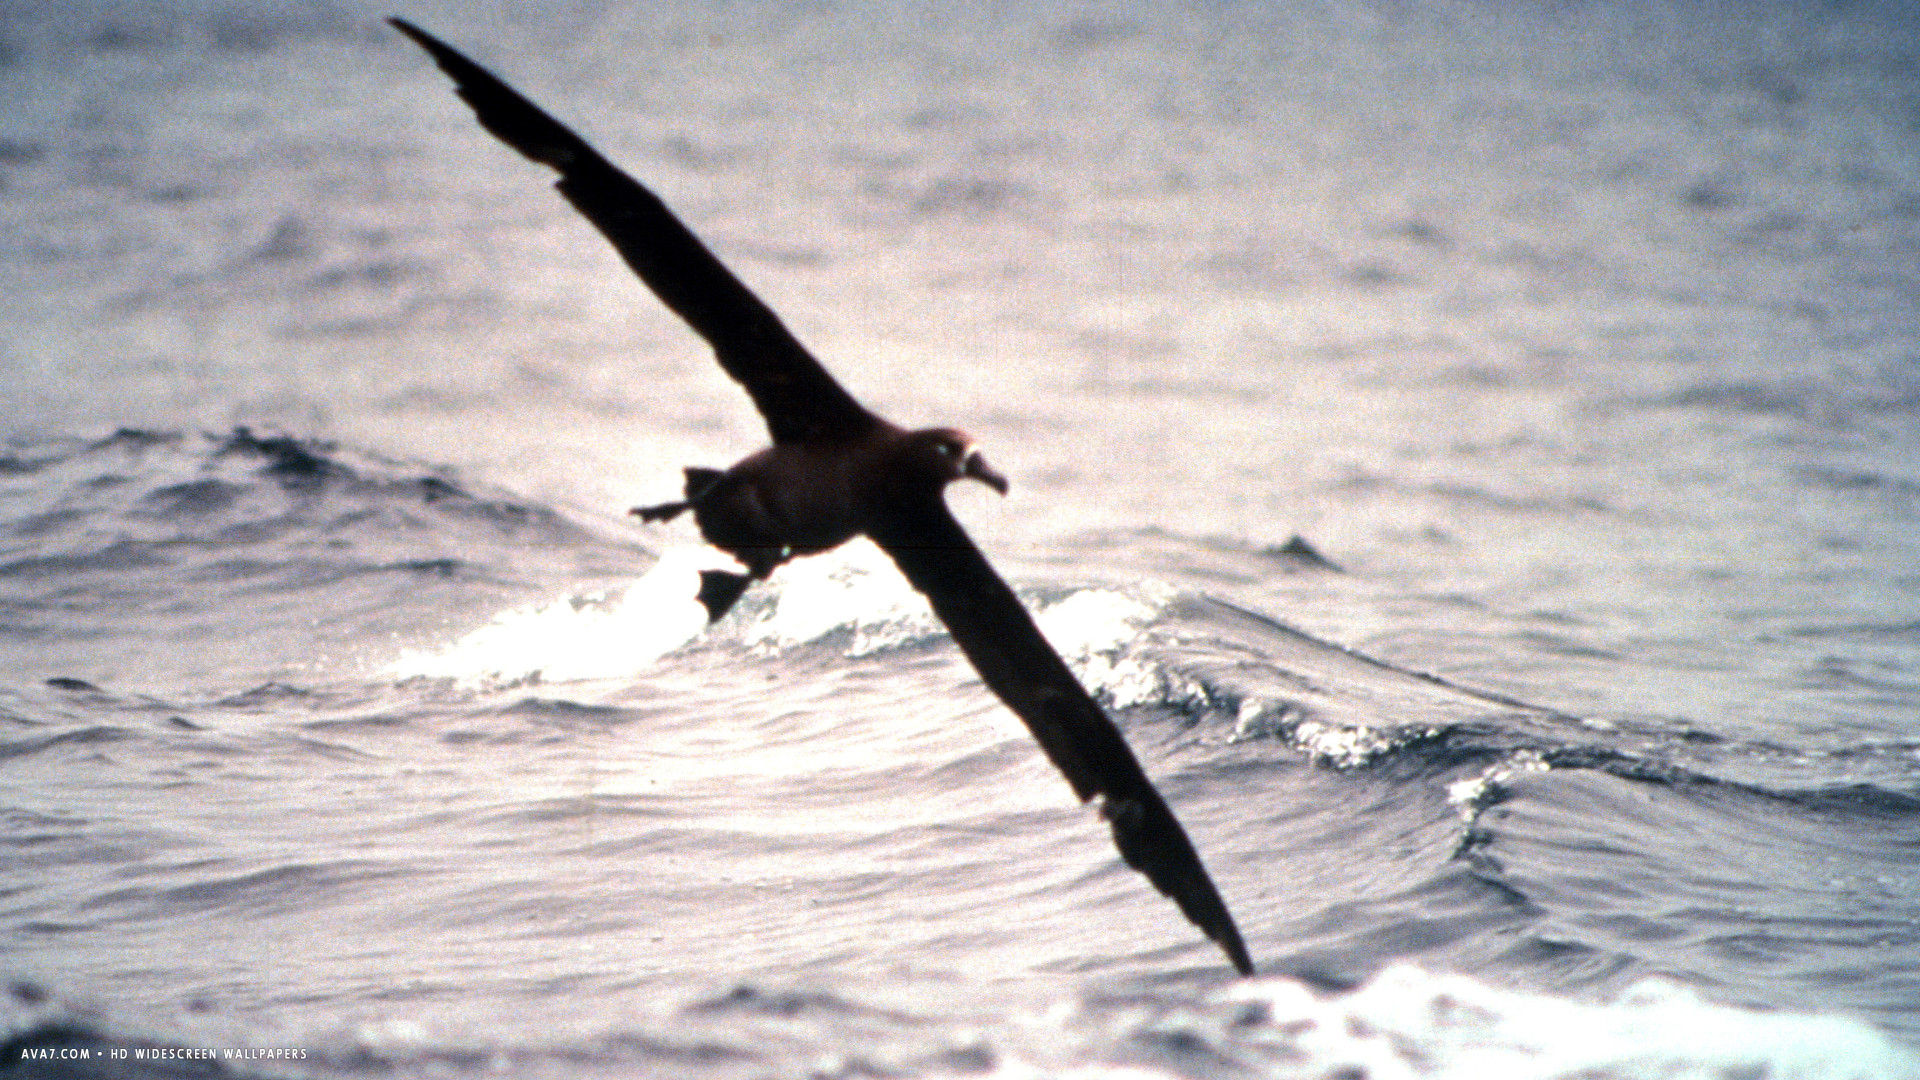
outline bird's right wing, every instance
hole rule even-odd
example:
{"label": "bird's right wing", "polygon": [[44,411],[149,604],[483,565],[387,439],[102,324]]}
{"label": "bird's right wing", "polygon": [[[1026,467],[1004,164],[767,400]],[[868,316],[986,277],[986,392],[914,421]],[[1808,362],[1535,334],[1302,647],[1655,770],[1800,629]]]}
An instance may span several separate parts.
{"label": "bird's right wing", "polygon": [[1123,859],[1178,905],[1185,916],[1223,949],[1239,973],[1255,972],[1242,937],[1187,834],[1145,774],[1116,725],[1087,692],[1043,635],[1016,595],[973,544],[937,493],[889,508],[868,534],[892,557],[912,585],[922,592],[988,687],[1020,717],[1082,801],[1098,797]]}
{"label": "bird's right wing", "polygon": [[607,161],[581,138],[495,76],[443,42],[401,18],[390,22],[427,51],[454,81],[459,95],[472,106],[482,126],[521,154],[562,174],[556,188],[607,237],[651,291],[713,346],[724,370],[747,390],[777,443],[856,436],[870,429],[877,420],[840,385],[752,291],[739,281],[652,192]]}

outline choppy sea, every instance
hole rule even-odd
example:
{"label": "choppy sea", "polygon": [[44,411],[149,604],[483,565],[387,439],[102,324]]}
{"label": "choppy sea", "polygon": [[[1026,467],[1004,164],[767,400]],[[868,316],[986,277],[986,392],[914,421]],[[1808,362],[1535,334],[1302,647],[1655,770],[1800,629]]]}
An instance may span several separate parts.
{"label": "choppy sea", "polygon": [[1905,3],[1653,2],[692,3],[432,1],[397,11],[472,52],[659,190],[865,402],[900,423],[966,426],[1014,484],[1009,498],[956,490],[956,510],[1117,720],[1195,838],[1266,974],[1246,982],[1133,872],[879,552],[864,543],[790,566],[711,629],[690,598],[704,554],[687,526],[638,526],[625,508],[674,496],[681,465],[726,465],[766,438],[745,397],[529,166],[482,133],[436,69],[359,0],[0,0],[0,1075],[25,1077],[1326,1078],[1871,1078],[1920,1076],[1920,22]]}

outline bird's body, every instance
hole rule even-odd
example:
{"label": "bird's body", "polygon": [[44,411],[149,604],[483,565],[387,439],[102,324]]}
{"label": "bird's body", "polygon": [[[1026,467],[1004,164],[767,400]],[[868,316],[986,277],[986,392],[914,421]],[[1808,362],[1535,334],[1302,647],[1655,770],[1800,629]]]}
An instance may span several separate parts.
{"label": "bird's body", "polygon": [[[745,581],[763,580],[789,559],[823,552],[883,526],[890,510],[917,490],[937,490],[953,479],[976,479],[1004,493],[1008,483],[988,466],[965,434],[950,428],[908,432],[879,419],[857,439],[840,437],[774,443],[722,471],[696,467],[687,469],[684,499],[631,511],[646,521],[666,521],[689,509],[706,542],[736,558],[746,568]],[[733,600],[716,604],[712,593],[702,592],[711,620],[719,620]],[[717,572],[707,579],[710,584],[729,575]],[[744,584],[730,594],[736,600]]]}
{"label": "bird's body", "polygon": [[[749,455],[724,472],[689,470],[686,501],[706,542],[736,557],[748,569],[770,571],[786,559],[828,551],[862,532],[860,507],[866,500],[859,486],[861,447],[820,446],[812,444],[775,444]],[[805,486],[782,481],[793,475],[807,477]],[[650,507],[639,514],[644,518],[658,517]]]}
{"label": "bird's body", "polygon": [[689,510],[706,541],[738,559],[746,572],[705,571],[698,597],[715,621],[750,587],[790,559],[823,552],[863,534],[875,540],[930,603],[987,686],[1015,711],[1082,801],[1098,798],[1121,854],[1221,947],[1242,975],[1254,970],[1238,930],[1188,838],[1111,721],[1047,642],[1024,607],[967,536],[945,505],[944,488],[955,480],[977,480],[1006,495],[1008,482],[990,467],[966,434],[953,428],[903,429],[871,413],[852,396],[653,194],[520,94],[446,44],[401,19],[393,24],[436,59],[488,131],[533,160],[559,170],[558,190],[596,226],[657,296],[712,344],[723,369],[744,387],[767,422],[773,443],[724,470],[688,468],[682,500],[634,509],[644,521],[667,521]]}

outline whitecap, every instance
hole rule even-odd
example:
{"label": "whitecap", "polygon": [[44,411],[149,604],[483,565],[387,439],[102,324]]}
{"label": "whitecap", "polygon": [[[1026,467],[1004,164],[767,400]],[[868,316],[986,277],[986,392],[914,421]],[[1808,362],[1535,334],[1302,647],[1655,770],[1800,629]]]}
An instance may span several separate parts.
{"label": "whitecap", "polygon": [[696,638],[705,626],[705,613],[695,599],[699,570],[714,565],[711,552],[691,548],[670,550],[642,576],[624,589],[572,593],[503,611],[487,623],[442,646],[406,650],[385,667],[384,674],[397,679],[428,677],[484,686],[583,681],[628,677]]}

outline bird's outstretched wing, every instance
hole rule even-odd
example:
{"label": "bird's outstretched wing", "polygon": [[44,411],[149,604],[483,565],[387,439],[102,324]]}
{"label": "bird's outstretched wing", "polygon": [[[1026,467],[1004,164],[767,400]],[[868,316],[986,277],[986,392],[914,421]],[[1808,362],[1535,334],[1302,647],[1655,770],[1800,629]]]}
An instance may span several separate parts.
{"label": "bird's outstretched wing", "polygon": [[713,346],[724,370],[747,389],[776,442],[840,439],[865,433],[878,423],[792,335],[773,312],[741,282],[680,222],[655,194],[607,161],[581,138],[502,81],[448,45],[405,20],[393,18],[390,23],[426,50],[450,77],[485,129],[525,156],[560,172],[557,189],[608,238],[649,289]]}
{"label": "bird's outstretched wing", "polygon": [[1175,902],[1187,918],[1223,949],[1239,973],[1250,976],[1255,970],[1237,927],[1185,831],[1147,777],[1117,727],[1073,675],[1004,580],[992,568],[937,494],[894,507],[869,529],[870,535],[896,562],[911,584],[924,595],[988,687],[1021,718],[1082,801],[1098,797],[1124,861]]}

